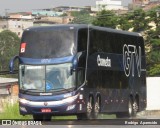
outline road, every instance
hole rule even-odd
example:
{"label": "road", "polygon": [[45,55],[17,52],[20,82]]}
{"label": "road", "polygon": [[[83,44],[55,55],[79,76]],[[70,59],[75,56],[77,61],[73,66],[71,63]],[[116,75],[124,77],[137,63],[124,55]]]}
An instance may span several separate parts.
{"label": "road", "polygon": [[[54,120],[50,122],[40,122],[37,124],[43,124],[41,125],[22,125],[18,125],[6,126],[5,127],[10,128],[160,128],[160,113],[159,111],[156,111],[152,112],[144,112],[138,113],[137,117],[136,118],[126,119],[128,118],[114,119],[102,119],[102,117],[106,117],[101,115],[100,118],[101,119],[95,120],[59,120]],[[4,128],[4,127],[4,126],[0,126],[0,128]],[[115,116],[110,116],[113,117]],[[30,121],[29,123],[31,123]]]}
{"label": "road", "polygon": [[[8,128],[159,128],[160,126],[160,119],[100,119],[98,120],[84,120],[86,121],[78,120],[69,120],[71,121],[65,120],[58,120],[50,122],[41,122],[37,124],[43,124],[41,125],[19,125],[5,126],[5,128],[7,127]],[[4,128],[4,126],[0,126],[0,128]]]}
{"label": "road", "polygon": [[[53,125],[55,126],[52,125],[48,126],[9,126],[4,128],[159,128],[160,126],[156,126],[152,125],[148,126],[132,126],[124,125],[126,126],[120,125],[122,126],[107,125],[93,125],[95,126],[91,125],[86,125],[88,126],[84,125],[86,126],[82,125],[78,125],[80,126],[75,125],[71,126],[67,126],[61,125],[62,126],[58,125]],[[2,128],[1,126],[0,128]]]}

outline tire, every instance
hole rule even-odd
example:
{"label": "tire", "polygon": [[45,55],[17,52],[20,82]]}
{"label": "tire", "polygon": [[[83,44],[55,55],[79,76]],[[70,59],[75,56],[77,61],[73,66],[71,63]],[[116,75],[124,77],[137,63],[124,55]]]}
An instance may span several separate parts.
{"label": "tire", "polygon": [[135,117],[136,117],[137,113],[139,109],[138,103],[136,99],[133,103],[133,107],[132,105],[133,109],[133,113],[132,116]]}
{"label": "tire", "polygon": [[89,99],[87,103],[86,110],[87,110],[86,113],[82,113],[77,115],[77,119],[80,120],[89,119],[93,119],[93,98],[91,97],[89,97]]}
{"label": "tire", "polygon": [[94,117],[92,118],[97,119],[98,119],[98,118],[100,111],[100,97],[97,97],[96,101],[94,105],[94,114],[93,112],[94,116],[93,114]]}
{"label": "tire", "polygon": [[128,110],[127,115],[128,117],[132,117],[133,115],[133,100],[132,102],[131,97],[128,102]]}
{"label": "tire", "polygon": [[136,117],[136,115],[138,111],[139,107],[138,109],[138,104],[136,99],[134,100],[133,100],[130,98],[128,105],[128,116],[131,117]]}
{"label": "tire", "polygon": [[119,118],[129,118],[127,117],[132,118],[130,117],[135,117],[138,111],[138,104],[136,99],[134,102],[132,98],[130,98],[128,102],[128,108],[127,112],[122,112],[116,113],[116,117]]}

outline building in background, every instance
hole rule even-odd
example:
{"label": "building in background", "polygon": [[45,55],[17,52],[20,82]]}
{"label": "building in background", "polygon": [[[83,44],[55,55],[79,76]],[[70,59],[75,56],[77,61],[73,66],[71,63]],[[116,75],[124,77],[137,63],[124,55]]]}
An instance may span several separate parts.
{"label": "building in background", "polygon": [[134,9],[138,7],[144,7],[149,4],[153,2],[160,2],[160,0],[99,0],[97,1],[96,2],[96,6],[91,8],[92,11],[100,11],[104,9],[107,10],[116,10],[114,11],[119,10],[127,10]]}
{"label": "building in background", "polygon": [[41,18],[39,19],[35,19],[34,22],[34,26],[43,26],[57,24],[67,24],[71,22],[74,18],[73,16],[68,16],[58,17],[54,16],[56,17],[46,16],[41,16]]}
{"label": "building in background", "polygon": [[29,20],[24,20],[10,19],[4,19],[6,20],[1,20],[0,23],[0,31],[7,30],[9,30],[17,34],[19,38],[20,36],[21,38],[24,29],[28,28],[29,27],[33,26],[33,21]]}
{"label": "building in background", "polygon": [[32,10],[32,15],[37,16],[59,16],[63,15],[63,12],[53,11],[55,10],[49,9],[35,9],[37,10]]}
{"label": "building in background", "polygon": [[92,7],[91,10],[94,11],[100,11],[104,9],[107,10],[122,10],[127,9],[123,6],[122,5],[122,1],[118,0],[115,1],[111,0],[102,0],[100,1],[96,1],[96,7]]}
{"label": "building in background", "polygon": [[19,20],[17,19],[21,20],[23,19],[24,20],[31,20],[35,18],[32,16],[32,12],[19,12],[17,13],[9,13],[7,17],[9,18],[7,19],[16,19]]}

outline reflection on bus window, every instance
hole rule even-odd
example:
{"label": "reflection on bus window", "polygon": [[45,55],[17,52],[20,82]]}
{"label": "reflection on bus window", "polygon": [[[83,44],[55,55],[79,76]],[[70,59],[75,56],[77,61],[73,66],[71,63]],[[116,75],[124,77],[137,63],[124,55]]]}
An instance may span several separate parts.
{"label": "reflection on bus window", "polygon": [[69,89],[75,87],[75,73],[71,74],[70,71],[71,67],[71,63],[64,63],[66,64],[52,65],[35,66],[29,65],[21,65],[20,68],[20,89],[24,90],[33,89],[32,91],[42,92],[49,91],[55,91],[65,89]]}

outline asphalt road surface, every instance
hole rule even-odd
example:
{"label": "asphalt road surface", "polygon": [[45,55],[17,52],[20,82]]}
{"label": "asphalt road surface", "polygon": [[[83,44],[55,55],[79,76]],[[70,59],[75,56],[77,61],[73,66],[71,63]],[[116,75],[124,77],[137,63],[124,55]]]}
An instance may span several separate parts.
{"label": "asphalt road surface", "polygon": [[160,128],[160,124],[159,126],[157,125],[49,125],[45,126],[47,125],[43,125],[41,126],[12,126],[0,127],[1,128]]}
{"label": "asphalt road surface", "polygon": [[[33,128],[160,128],[160,119],[101,119],[99,120],[83,120],[85,121],[79,120],[57,120],[49,122],[38,122],[38,124],[43,124],[41,125],[20,125],[4,126],[0,126],[0,128]],[[30,120],[29,123],[31,123]],[[35,124],[37,124],[36,122]]]}
{"label": "asphalt road surface", "polygon": [[[10,125],[4,126],[1,125],[0,128],[160,128],[160,112],[154,111],[156,112],[142,112],[138,114],[136,118],[126,119],[128,118],[114,119],[115,118],[109,119],[103,119],[101,118],[97,120],[54,120],[50,122],[30,122],[29,120],[29,124],[35,123],[36,124],[43,124],[41,125],[16,125],[8,126]],[[103,117],[102,115],[101,117]]]}

